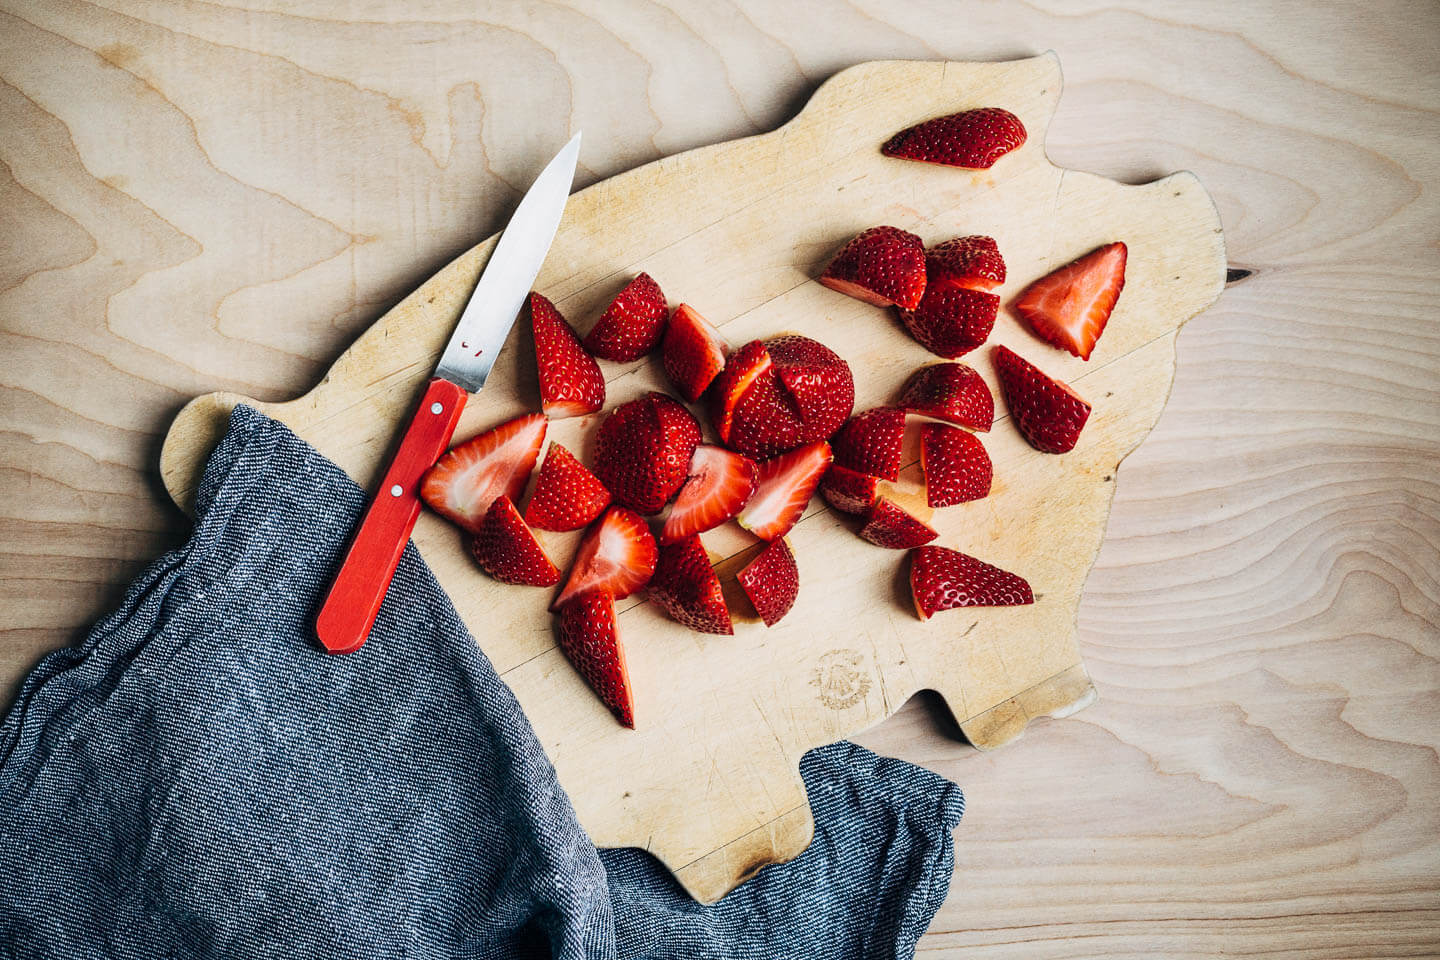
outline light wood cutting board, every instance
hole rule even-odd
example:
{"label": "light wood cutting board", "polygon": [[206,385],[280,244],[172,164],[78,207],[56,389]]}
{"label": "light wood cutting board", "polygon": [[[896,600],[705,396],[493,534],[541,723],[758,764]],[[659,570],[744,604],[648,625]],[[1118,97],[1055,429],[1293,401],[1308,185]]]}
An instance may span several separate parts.
{"label": "light wood cutting board", "polygon": [[[793,330],[822,340],[848,360],[856,377],[857,409],[893,401],[910,371],[935,359],[909,338],[891,315],[812,282],[834,251],[859,230],[882,222],[905,227],[930,243],[971,232],[995,236],[1009,266],[1003,304],[1032,280],[1104,242],[1124,239],[1130,250],[1126,289],[1088,364],[1037,341],[1004,308],[993,337],[1073,385],[1095,408],[1076,450],[1059,458],[1034,452],[1016,433],[997,394],[997,424],[983,439],[996,467],[989,498],[934,513],[939,541],[1021,574],[1035,589],[1033,607],[946,612],[922,624],[910,608],[903,554],[870,546],[817,497],[790,537],[801,572],[800,600],[779,626],[738,620],[735,637],[707,637],[679,627],[636,595],[618,606],[636,702],[637,730],[620,728],[554,646],[548,591],[500,585],[474,567],[453,527],[424,512],[413,539],[490,659],[516,692],[595,843],[649,848],[700,901],[714,901],[766,864],[795,857],[814,830],[797,764],[803,752],[879,723],[921,688],[938,691],[972,744],[991,749],[1017,737],[1033,717],[1071,713],[1095,699],[1075,642],[1075,616],[1084,582],[1102,540],[1119,464],[1154,425],[1170,390],[1177,328],[1216,299],[1224,282],[1225,258],[1218,214],[1198,180],[1184,172],[1138,187],[1052,166],[1043,139],[1062,87],[1055,56],[1001,63],[873,62],[842,71],[819,89],[799,116],[775,132],[670,156],[573,195],[538,284],[583,334],[622,285],[641,269],[656,277],[673,304],[687,301],[718,326],[733,345]],[[160,459],[164,481],[178,504],[189,509],[200,473],[235,403],[246,402],[285,422],[369,489],[373,484],[495,242],[493,237],[449,264],[364,333],[308,395],[286,403],[260,403],[231,393],[199,396],[175,418]],[[887,160],[877,149],[893,132],[928,117],[980,106],[1005,106],[1025,122],[1030,141],[986,172]],[[485,390],[468,404],[457,440],[539,406],[531,341],[523,321],[514,330]],[[605,364],[609,407],[668,385],[655,359],[628,365]],[[729,578],[754,553],[754,539],[728,527],[702,537]],[[596,416],[553,422],[548,435],[588,459]],[[579,534],[540,534],[556,563],[567,566]],[[965,358],[995,387],[988,346]],[[920,482],[912,427],[902,481]]]}

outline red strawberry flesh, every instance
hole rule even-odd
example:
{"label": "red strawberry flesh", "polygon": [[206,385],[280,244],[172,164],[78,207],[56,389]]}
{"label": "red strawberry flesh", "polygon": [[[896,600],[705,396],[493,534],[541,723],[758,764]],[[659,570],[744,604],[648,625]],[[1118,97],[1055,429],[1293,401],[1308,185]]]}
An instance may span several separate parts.
{"label": "red strawberry flesh", "polygon": [[658,345],[664,332],[667,309],[665,297],[657,283],[648,274],[641,272],[615,298],[584,340],[584,346],[593,356],[617,362],[631,362],[648,354]]}
{"label": "red strawberry flesh", "polygon": [[560,580],[560,571],[547,556],[509,497],[502,495],[495,499],[470,544],[472,555],[483,569],[503,583],[548,587],[555,585]]}
{"label": "red strawberry flesh", "polygon": [[831,506],[842,512],[857,515],[867,515],[876,501],[879,478],[832,463],[822,479],[819,489],[822,495]]}
{"label": "red strawberry flesh", "polygon": [[668,516],[659,539],[661,544],[673,543],[720,525],[736,516],[754,493],[758,482],[757,465],[748,458],[720,447],[701,444],[696,446],[689,467],[689,478],[682,487]]}
{"label": "red strawberry flesh", "polygon": [[737,518],[740,525],[762,540],[774,540],[782,537],[792,529],[801,516],[813,493],[831,462],[832,454],[829,445],[822,440],[785,453],[759,464],[758,485],[756,491]]}
{"label": "red strawberry flesh", "polygon": [[715,425],[729,447],[754,458],[763,458],[831,436],[851,413],[854,402],[854,379],[847,363],[830,349],[810,338],[789,334],[768,340],[763,344],[772,366],[758,375],[735,404],[727,434],[721,431],[718,419]]}
{"label": "red strawberry flesh", "polygon": [[988,496],[993,476],[992,463],[981,441],[976,435],[949,425],[932,423],[924,426],[921,432],[921,461],[925,479],[927,503],[932,509],[976,500]]}
{"label": "red strawberry flesh", "polygon": [[936,283],[929,288],[917,310],[900,312],[901,321],[916,341],[936,355],[951,359],[961,356],[984,343],[992,331],[998,313],[999,297],[988,292],[945,283]]}
{"label": "red strawberry flesh", "polygon": [[772,626],[788,613],[798,595],[798,569],[787,541],[781,538],[773,541],[748,565],[737,576],[737,580],[759,615],[767,626]]}
{"label": "red strawberry flesh", "polygon": [[894,407],[878,407],[854,416],[842,426],[832,439],[835,464],[862,473],[893,481],[898,478],[905,422],[905,411]]}
{"label": "red strawberry flesh", "polygon": [[714,380],[710,406],[711,420],[722,443],[729,443],[735,408],[754,382],[771,369],[771,359],[764,343],[757,340],[745,344],[729,357],[720,373]]}
{"label": "red strawberry flesh", "polygon": [[597,363],[585,350],[571,328],[555,306],[540,294],[532,292],[529,299],[541,398],[541,410],[549,416],[557,419],[588,414],[600,409],[604,405],[605,383]]}
{"label": "red strawberry flesh", "polygon": [[567,582],[550,609],[557,610],[579,594],[599,590],[608,593],[615,599],[623,599],[646,584],[653,574],[657,558],[657,546],[644,519],[623,506],[612,506],[584,536],[576,553]]}
{"label": "red strawberry flesh", "polygon": [[724,367],[728,348],[717,329],[687,304],[681,304],[675,311],[666,327],[662,344],[662,364],[671,381],[687,401],[695,403]]}
{"label": "red strawberry flesh", "polygon": [[622,405],[611,412],[599,428],[594,459],[594,473],[611,493],[615,502],[647,515],[658,513],[686,480],[690,461],[700,438],[700,428],[692,415],[677,401],[662,394],[653,393]]}
{"label": "red strawberry flesh", "polygon": [[1005,282],[1006,267],[995,240],[988,236],[977,235],[950,239],[927,250],[928,283],[947,283],[984,291],[991,291]]}
{"label": "red strawberry flesh", "polygon": [[921,620],[928,620],[934,613],[944,610],[970,606],[1003,606],[1026,605],[1034,602],[1030,585],[1021,577],[949,548],[926,544],[911,551],[910,583],[916,611]]}
{"label": "red strawberry flesh", "polygon": [[457,445],[441,457],[422,477],[419,496],[435,511],[470,532],[477,532],[494,499],[503,494],[515,501],[522,494],[545,438],[547,422],[545,415],[535,412],[507,422]]}
{"label": "red strawberry flesh", "polygon": [[1046,453],[1061,454],[1073,449],[1091,412],[1091,405],[1081,398],[1067,385],[1050,377],[1006,347],[997,345],[994,354],[997,376],[1004,396],[1018,430],[1034,448]]}
{"label": "red strawberry flesh", "polygon": [[911,309],[918,304],[926,286],[924,244],[918,236],[893,226],[877,226],[864,231],[849,241],[836,255],[818,279],[821,284],[876,306],[897,306]]}
{"label": "red strawberry flesh", "polygon": [[938,537],[938,532],[906,511],[888,498],[881,497],[876,500],[866,524],[859,532],[860,536],[870,542],[889,549],[910,549],[927,543]]}
{"label": "red strawberry flesh", "polygon": [[973,369],[963,363],[940,363],[920,368],[908,381],[898,405],[908,412],[937,419],[983,432],[991,429],[994,416],[994,399],[983,378]]}
{"label": "red strawberry flesh", "polygon": [[559,611],[557,630],[559,647],[587,683],[622,725],[634,728],[634,705],[623,648],[620,643],[613,599],[603,591],[591,591],[576,598]]}
{"label": "red strawberry flesh", "polygon": [[610,494],[601,481],[564,447],[552,441],[540,470],[535,487],[525,511],[525,520],[534,528],[555,531],[567,531],[581,528],[595,519],[611,501]]}
{"label": "red strawberry flesh", "polygon": [[962,112],[932,119],[897,133],[881,147],[881,152],[888,156],[930,163],[976,169],[989,168],[1001,157],[1022,145],[1028,138],[1024,126],[1014,114],[1003,109],[990,107]]}
{"label": "red strawberry flesh", "polygon": [[674,620],[699,632],[723,635],[733,635],[733,624],[726,606],[721,586],[699,537],[693,535],[661,547],[655,573],[647,589],[648,597]]}
{"label": "red strawberry flesh", "polygon": [[1053,345],[1083,359],[1088,360],[1124,287],[1127,252],[1125,243],[1115,242],[1101,247],[1032,283],[1015,301],[1014,308],[1036,335]]}

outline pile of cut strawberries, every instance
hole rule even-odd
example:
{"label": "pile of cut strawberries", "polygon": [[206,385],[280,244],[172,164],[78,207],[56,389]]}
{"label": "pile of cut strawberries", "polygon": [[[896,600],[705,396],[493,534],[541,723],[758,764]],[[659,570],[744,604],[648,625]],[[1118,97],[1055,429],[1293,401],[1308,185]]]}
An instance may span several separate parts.
{"label": "pile of cut strawberries", "polygon": [[[783,335],[731,349],[714,326],[687,304],[670,311],[659,284],[642,272],[619,293],[583,340],[545,296],[529,295],[542,412],[521,416],[455,446],[430,468],[420,494],[430,507],[462,528],[478,566],[505,583],[553,588],[563,577],[533,531],[586,530],[552,605],[561,650],[623,725],[634,727],[634,700],[616,624],[615,602],[645,588],[650,601],[679,624],[703,633],[733,635],[733,618],[700,534],[732,521],[766,544],[736,578],[754,611],[768,627],[788,614],[800,590],[796,559],[786,538],[817,490],[834,511],[857,516],[857,535],[883,548],[910,551],[910,582],[916,613],[923,620],[946,608],[1032,604],[1032,591],[1025,578],[933,542],[939,534],[896,495],[907,415],[928,418],[919,431],[926,506],[942,509],[988,496],[994,468],[979,436],[993,426],[994,400],[981,374],[959,361],[921,366],[902,388],[897,404],[855,412],[852,370],[835,351],[805,336]],[[949,239],[927,249],[920,237],[894,226],[876,226],[848,241],[817,280],[828,287],[883,308],[892,308],[918,344],[950,362],[984,344],[996,323],[1007,267],[994,240],[983,235]],[[1088,360],[1123,287],[1127,247],[1116,241],[1030,284],[1011,308],[1046,343]],[[1060,455],[1075,447],[1091,409],[1072,389],[999,344],[994,355],[998,381],[1017,430],[1038,451]],[[934,119],[901,132],[881,147],[886,156],[968,168],[987,167],[1026,141],[1024,126],[1006,110],[987,108]],[[629,364],[657,351],[679,399],[656,392],[612,409],[599,424],[592,465],[552,442],[523,513],[518,505],[544,444],[548,419],[592,415],[604,406],[606,387],[599,360]],[[689,403],[701,408],[717,442],[709,444]]]}

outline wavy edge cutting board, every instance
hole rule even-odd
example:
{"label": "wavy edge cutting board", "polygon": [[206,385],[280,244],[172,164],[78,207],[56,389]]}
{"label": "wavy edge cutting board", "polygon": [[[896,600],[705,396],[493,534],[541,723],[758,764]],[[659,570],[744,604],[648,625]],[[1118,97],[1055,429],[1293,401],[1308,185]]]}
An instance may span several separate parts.
{"label": "wavy edge cutting board", "polygon": [[[636,596],[620,604],[620,627],[637,696],[637,731],[617,726],[554,647],[547,592],[499,585],[476,570],[454,530],[426,512],[413,538],[480,644],[519,698],[591,837],[601,846],[640,846],[660,857],[699,901],[711,903],[766,864],[794,858],[809,844],[814,828],[797,764],[805,751],[883,721],[919,689],[936,689],[973,745],[988,749],[1017,737],[1033,717],[1067,715],[1095,699],[1075,641],[1075,617],[1084,581],[1101,545],[1119,463],[1152,428],[1167,398],[1174,371],[1174,337],[1180,326],[1219,297],[1226,265],[1218,212],[1196,178],[1185,172],[1136,187],[1052,166],[1042,144],[1062,86],[1057,58],[1048,54],[1007,63],[871,62],[844,70],[822,85],[799,115],[774,132],[670,156],[592,186],[573,196],[537,285],[583,333],[623,283],[642,268],[657,278],[674,304],[687,301],[719,326],[732,345],[790,330],[810,334],[845,355],[856,375],[857,409],[892,401],[910,371],[935,359],[909,339],[891,315],[812,282],[837,247],[862,228],[888,222],[918,232],[927,243],[972,232],[995,236],[1010,268],[1003,305],[1033,279],[1111,239],[1131,246],[1126,289],[1091,361],[1081,362],[1034,339],[1003,306],[991,342],[1005,344],[1076,387],[1096,408],[1076,450],[1060,458],[1036,453],[1017,436],[997,395],[997,423],[983,439],[996,466],[991,497],[934,513],[940,540],[1029,578],[1038,598],[1032,607],[948,612],[922,624],[909,607],[902,554],[869,546],[817,497],[790,536],[801,571],[801,599],[775,629],[741,618],[734,637],[707,637],[681,629]],[[161,453],[162,479],[177,503],[189,510],[203,465],[239,401],[284,421],[368,489],[373,484],[494,244],[493,236],[444,268],[361,335],[310,394],[286,403],[259,403],[231,393],[197,397],[178,414]],[[1020,115],[1031,138],[986,172],[884,159],[877,147],[895,131],[932,116],[993,104]],[[538,406],[532,345],[523,320],[509,338],[485,392],[471,400],[456,434],[459,439]],[[656,361],[605,365],[610,406],[667,385]],[[726,527],[704,536],[724,580],[756,549],[748,534]],[[552,422],[550,436],[587,459],[596,417]],[[556,562],[568,563],[578,534],[543,536]],[[912,423],[901,481],[920,483]],[[964,358],[995,387],[988,346]]]}

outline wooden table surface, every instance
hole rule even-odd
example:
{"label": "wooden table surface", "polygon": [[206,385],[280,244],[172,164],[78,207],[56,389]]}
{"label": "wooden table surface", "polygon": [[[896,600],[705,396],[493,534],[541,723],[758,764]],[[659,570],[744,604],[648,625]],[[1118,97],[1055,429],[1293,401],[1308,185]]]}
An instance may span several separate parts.
{"label": "wooden table surface", "polygon": [[1082,646],[1101,701],[1069,719],[1037,723],[1022,742],[984,755],[958,741],[923,695],[860,741],[951,776],[968,792],[950,897],[921,944],[922,956],[1065,957],[1261,955],[1286,958],[1440,956],[1440,327],[1440,4],[1415,3],[1018,3],[530,2],[193,2],[0,0],[0,653],[0,703],[41,653],[73,641],[148,560],[184,537],[187,525],[159,488],[155,461],[166,426],[188,397],[218,388],[279,400],[305,392],[354,335],[452,256],[495,229],[537,167],[576,127],[585,129],[581,185],[681,149],[775,128],[843,66],[875,58],[1003,59],[1056,49],[1067,80],[1048,146],[1056,163],[1138,183],[1180,168],[1196,171],[1219,203],[1233,266],[1252,271],[1180,334],[1175,392],[1154,434],[1122,467],[1108,536],[1079,612]]}

